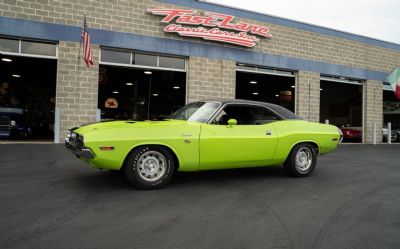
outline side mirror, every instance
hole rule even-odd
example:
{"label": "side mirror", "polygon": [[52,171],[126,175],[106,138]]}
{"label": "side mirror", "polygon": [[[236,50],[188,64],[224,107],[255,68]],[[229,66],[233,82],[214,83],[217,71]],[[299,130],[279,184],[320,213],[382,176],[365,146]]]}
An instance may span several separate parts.
{"label": "side mirror", "polygon": [[235,125],[237,125],[237,120],[235,119],[229,119],[228,122],[229,127],[231,127]]}

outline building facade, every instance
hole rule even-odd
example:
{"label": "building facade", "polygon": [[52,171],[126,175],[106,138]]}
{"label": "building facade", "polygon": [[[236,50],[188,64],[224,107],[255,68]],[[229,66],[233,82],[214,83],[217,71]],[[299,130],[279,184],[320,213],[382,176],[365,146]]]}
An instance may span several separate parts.
{"label": "building facade", "polygon": [[[385,124],[384,117],[384,81],[391,71],[400,64],[400,45],[298,22],[193,0],[106,0],[90,1],[68,0],[63,1],[51,0],[22,1],[16,0],[3,0],[0,4],[0,36],[3,40],[2,55],[35,57],[29,53],[23,53],[21,46],[18,51],[7,50],[8,40],[18,41],[20,45],[25,41],[54,44],[57,48],[54,56],[44,58],[56,60],[55,105],[59,118],[60,133],[56,132],[55,141],[61,141],[66,130],[82,123],[91,122],[110,113],[115,116],[134,118],[143,114],[145,118],[159,109],[165,108],[160,117],[185,103],[203,99],[224,98],[245,98],[271,102],[271,97],[263,97],[268,94],[276,98],[276,103],[284,105],[306,120],[362,127],[363,143],[372,143],[374,122],[377,130],[377,140],[382,142],[382,128]],[[148,71],[153,75],[149,82],[160,88],[159,92],[137,88],[121,100],[125,88],[113,89],[113,82],[118,81],[118,75],[134,75],[131,82],[124,81],[125,86],[138,85]],[[81,58],[81,34],[83,17],[86,13],[94,54],[94,65],[88,69]],[[162,83],[168,81],[180,81],[181,85],[169,85],[182,93],[175,96],[173,90],[163,90]],[[115,114],[115,105],[136,105],[131,111]],[[190,10],[185,14],[171,14],[168,10]],[[204,34],[217,27],[217,38]],[[158,102],[154,99],[162,96],[166,91],[169,98]],[[158,106],[150,107],[150,99]],[[219,18],[209,12],[222,14]],[[345,94],[348,99],[341,99]],[[178,31],[177,26],[184,28]],[[227,20],[227,16],[235,17]]]}

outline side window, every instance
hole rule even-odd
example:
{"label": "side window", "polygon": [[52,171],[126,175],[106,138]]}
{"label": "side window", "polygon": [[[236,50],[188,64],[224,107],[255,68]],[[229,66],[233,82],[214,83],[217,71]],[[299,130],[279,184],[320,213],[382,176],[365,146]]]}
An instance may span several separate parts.
{"label": "side window", "polygon": [[276,115],[266,108],[260,107],[255,107],[250,109],[250,111],[254,119],[254,124],[259,125],[260,125],[275,121],[280,119],[276,116]]}
{"label": "side window", "polygon": [[246,105],[227,105],[217,116],[213,122],[213,124],[226,125],[229,119],[237,119],[237,125],[260,125],[279,120],[279,118],[266,108],[260,106]]}

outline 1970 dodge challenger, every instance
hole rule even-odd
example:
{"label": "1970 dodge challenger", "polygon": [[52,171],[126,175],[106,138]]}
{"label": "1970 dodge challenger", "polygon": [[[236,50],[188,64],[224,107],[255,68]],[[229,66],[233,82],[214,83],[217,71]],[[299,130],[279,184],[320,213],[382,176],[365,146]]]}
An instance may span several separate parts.
{"label": "1970 dodge challenger", "polygon": [[193,171],[219,169],[283,165],[292,176],[301,177],[309,175],[315,168],[318,155],[323,155],[336,149],[342,138],[342,132],[335,126],[304,121],[288,110],[278,105],[244,100],[212,100],[191,103],[183,107],[165,121],[116,121],[100,122],[71,129],[66,141],[66,147],[72,151],[75,155],[95,168],[117,170],[122,170],[130,183],[141,189],[157,189],[163,187],[169,182],[176,171]]}

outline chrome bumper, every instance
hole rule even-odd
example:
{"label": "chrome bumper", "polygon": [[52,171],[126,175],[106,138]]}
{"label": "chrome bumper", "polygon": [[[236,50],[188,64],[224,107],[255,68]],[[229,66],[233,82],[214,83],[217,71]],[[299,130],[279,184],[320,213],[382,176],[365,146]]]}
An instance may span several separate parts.
{"label": "chrome bumper", "polygon": [[83,147],[83,143],[77,143],[77,141],[69,137],[68,136],[65,140],[65,145],[68,150],[69,150],[79,158],[90,159],[91,159],[95,158],[95,154],[90,149],[86,148]]}

